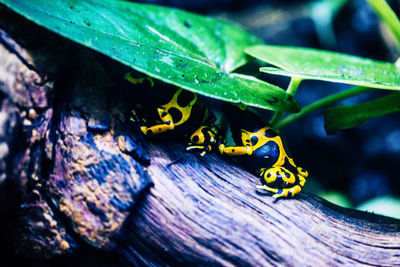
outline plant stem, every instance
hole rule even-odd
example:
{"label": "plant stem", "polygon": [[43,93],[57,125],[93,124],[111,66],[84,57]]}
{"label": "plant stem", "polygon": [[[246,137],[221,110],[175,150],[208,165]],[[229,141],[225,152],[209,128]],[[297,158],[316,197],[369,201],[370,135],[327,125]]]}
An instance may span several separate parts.
{"label": "plant stem", "polygon": [[333,94],[314,102],[311,104],[305,107],[298,113],[287,116],[273,127],[278,130],[299,119],[310,113],[315,110],[325,106],[330,105],[337,102],[347,98],[373,90],[375,89],[371,88],[363,87],[357,86],[347,90]]}
{"label": "plant stem", "polygon": [[[286,91],[287,93],[290,97],[294,95],[299,85],[302,80],[301,78],[293,77],[292,77],[288,86],[288,88]],[[269,123],[269,124],[273,126],[278,123],[284,114],[284,112],[282,111],[277,111],[270,120]]]}
{"label": "plant stem", "polygon": [[367,0],[369,4],[373,9],[377,15],[380,19],[386,25],[393,35],[393,36],[396,40],[396,44],[398,45],[398,49],[400,52],[400,22],[393,10],[390,7],[385,0]]}

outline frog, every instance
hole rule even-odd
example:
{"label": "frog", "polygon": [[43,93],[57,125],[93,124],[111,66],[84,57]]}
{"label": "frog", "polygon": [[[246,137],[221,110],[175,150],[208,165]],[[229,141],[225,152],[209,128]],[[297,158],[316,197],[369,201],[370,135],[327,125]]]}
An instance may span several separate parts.
{"label": "frog", "polygon": [[141,104],[136,105],[133,109],[130,120],[139,125],[140,131],[146,136],[153,136],[164,135],[169,133],[176,137],[185,138],[187,142],[186,150],[190,152],[199,152],[201,156],[213,150],[216,150],[221,142],[221,137],[220,130],[216,123],[216,118],[213,112],[203,102],[197,94],[186,90],[157,81],[148,76],[141,76],[137,73],[133,71],[125,74],[125,80],[131,84],[136,85],[146,83],[148,87],[154,88],[154,90],[147,90],[141,93],[142,98]]}
{"label": "frog", "polygon": [[[187,143],[186,152],[200,152],[200,157],[211,151],[217,151],[223,156],[234,157],[241,165],[259,178],[262,184],[256,187],[261,190],[274,193],[273,198],[293,197],[301,192],[309,173],[301,167],[296,166],[281,136],[269,125],[264,122],[258,115],[251,111],[244,104],[236,104],[222,103],[223,110],[222,115],[226,119],[217,118],[212,110],[195,93],[163,83],[157,82],[149,76],[140,76],[135,72],[130,72],[125,75],[125,80],[134,85],[145,83],[156,90],[141,90],[140,95],[143,99],[133,108],[131,120],[137,124],[144,135],[153,137],[170,133],[177,137],[184,137]],[[229,147],[223,135],[227,128],[221,124],[229,124],[235,145]]]}
{"label": "frog", "polygon": [[257,188],[263,191],[272,192],[274,198],[288,198],[293,197],[302,191],[308,176],[308,171],[301,167],[298,167],[291,156],[282,137],[269,125],[262,120],[257,114],[249,110],[247,106],[239,104],[224,104],[224,113],[228,118],[229,123],[234,145],[229,146],[225,143],[221,143],[218,148],[219,152],[223,155],[234,157],[241,165],[259,178],[262,185],[258,185]]}

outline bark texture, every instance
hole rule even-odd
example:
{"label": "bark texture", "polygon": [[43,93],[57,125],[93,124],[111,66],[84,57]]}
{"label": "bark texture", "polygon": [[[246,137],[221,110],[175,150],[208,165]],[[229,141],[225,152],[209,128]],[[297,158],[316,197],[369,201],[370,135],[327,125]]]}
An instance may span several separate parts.
{"label": "bark texture", "polygon": [[137,129],[128,123],[130,102],[136,95],[123,91],[119,83],[124,75],[124,67],[119,64],[59,37],[17,16],[0,6],[0,180],[1,246],[5,258],[14,256],[14,262],[27,263],[31,258],[48,265],[102,265],[127,266],[210,265],[215,266],[266,265],[357,265],[400,266],[400,221],[381,216],[338,207],[308,193],[302,193],[294,199],[276,201],[267,195],[255,191],[256,178],[228,160],[211,154],[204,157],[184,152],[184,144],[177,142],[143,140]]}

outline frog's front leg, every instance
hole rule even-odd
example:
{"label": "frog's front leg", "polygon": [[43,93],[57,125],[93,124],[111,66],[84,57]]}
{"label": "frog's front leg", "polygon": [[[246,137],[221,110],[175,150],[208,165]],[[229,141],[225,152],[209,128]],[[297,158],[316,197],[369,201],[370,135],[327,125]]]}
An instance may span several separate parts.
{"label": "frog's front leg", "polygon": [[191,145],[187,146],[186,150],[191,152],[200,151],[201,151],[200,156],[204,156],[207,152],[211,151],[212,149],[211,145]]}
{"label": "frog's front leg", "polygon": [[231,156],[232,156],[251,155],[253,152],[252,148],[247,146],[228,146],[228,147],[223,144],[222,144],[220,145],[219,146],[219,150],[221,154]]}
{"label": "frog's front leg", "polygon": [[175,127],[172,116],[171,115],[165,108],[161,107],[160,107],[156,109],[158,113],[160,118],[163,123],[164,124],[160,124],[149,126],[140,126],[140,130],[141,130],[143,134],[151,136],[154,135],[166,132],[167,131],[173,130]]}
{"label": "frog's front leg", "polygon": [[225,144],[220,144],[218,148],[221,154],[231,156],[251,155],[253,154],[253,147],[250,140],[250,136],[247,131],[243,130],[241,132],[241,138],[243,146],[225,146]]}
{"label": "frog's front leg", "polygon": [[212,150],[214,146],[215,147],[221,142],[221,138],[220,136],[219,129],[216,125],[212,126],[203,125],[192,134],[186,150],[192,152],[201,151],[200,155],[203,156],[208,152]]}

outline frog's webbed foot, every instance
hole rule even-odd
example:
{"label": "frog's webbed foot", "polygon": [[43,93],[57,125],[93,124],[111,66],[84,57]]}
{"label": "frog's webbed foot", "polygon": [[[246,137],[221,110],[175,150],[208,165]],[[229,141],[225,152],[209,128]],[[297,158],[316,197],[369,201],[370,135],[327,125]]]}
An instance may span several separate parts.
{"label": "frog's webbed foot", "polygon": [[257,185],[257,188],[260,189],[268,191],[274,193],[273,198],[292,197],[296,195],[301,192],[302,188],[298,185],[296,185],[290,188],[286,188],[282,189],[272,188],[266,185]]}

